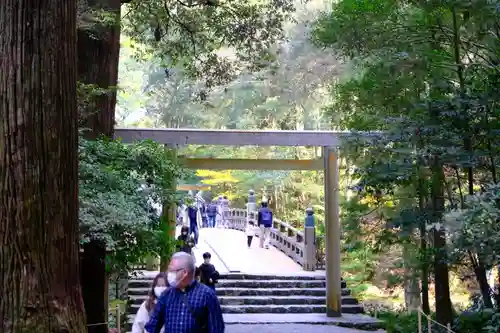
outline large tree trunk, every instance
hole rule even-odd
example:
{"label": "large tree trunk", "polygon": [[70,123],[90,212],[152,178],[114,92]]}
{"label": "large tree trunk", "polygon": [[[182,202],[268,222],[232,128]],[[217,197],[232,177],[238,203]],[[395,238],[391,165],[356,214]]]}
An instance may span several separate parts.
{"label": "large tree trunk", "polygon": [[[446,245],[446,232],[441,228],[433,230],[433,245],[435,250],[434,261],[435,291],[436,317],[437,321],[443,325],[451,324],[453,319],[452,306],[450,296],[449,275],[447,259],[448,259]],[[444,174],[442,166],[438,156],[435,155],[432,168],[433,175],[432,184],[432,204],[433,212],[432,221],[435,223],[441,223],[444,210]]]}
{"label": "large tree trunk", "polygon": [[[427,252],[427,242],[426,219],[424,215],[427,199],[427,191],[424,185],[424,176],[421,167],[423,161],[419,158],[419,164],[418,185],[417,190],[418,194],[419,216],[419,228],[420,250],[421,263],[420,267],[421,275],[421,297],[422,309],[425,314],[430,314],[429,289],[429,256]],[[419,139],[419,148],[421,142]]]}
{"label": "large tree trunk", "polygon": [[[96,22],[86,29],[78,29],[78,81],[92,88],[92,94],[85,101],[79,101],[80,125],[84,130],[84,134],[87,139],[94,139],[101,136],[113,137],[115,119],[116,89],[117,83],[120,40],[120,0],[87,0],[85,6],[95,11],[105,12],[107,20],[114,16],[113,22],[102,23]],[[94,240],[84,245],[84,250],[81,256],[82,269],[81,280],[86,313],[89,325],[89,333],[108,333],[107,325],[95,325],[107,322],[108,312],[108,287],[109,283],[106,271],[106,245],[99,241]]]}
{"label": "large tree trunk", "polygon": [[20,332],[86,332],[84,311],[79,280],[78,193],[78,166],[77,157],[78,139],[76,93],[76,2],[64,0],[4,0],[0,8],[0,171],[2,182],[0,197],[0,328],[1,333]]}
{"label": "large tree trunk", "polygon": [[87,130],[85,135],[89,138],[94,138],[102,135],[112,137],[115,121],[116,89],[117,85],[120,42],[120,0],[87,0],[87,5],[91,10],[105,12],[106,23],[95,22],[85,29],[78,29],[78,79],[80,83],[94,87],[92,94],[85,102],[80,101],[79,106],[82,123],[81,127]]}
{"label": "large tree trunk", "polygon": [[415,250],[413,244],[409,242],[403,244],[403,258],[405,267],[404,280],[404,292],[406,309],[409,311],[417,311],[421,304],[420,292],[419,279],[419,275],[416,269],[418,267],[418,263],[416,261],[416,257],[414,254]]}

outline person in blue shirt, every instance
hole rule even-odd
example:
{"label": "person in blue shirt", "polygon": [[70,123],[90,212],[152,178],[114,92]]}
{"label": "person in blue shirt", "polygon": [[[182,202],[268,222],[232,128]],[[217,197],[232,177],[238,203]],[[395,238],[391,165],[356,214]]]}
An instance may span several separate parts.
{"label": "person in blue shirt", "polygon": [[260,229],[260,234],[259,238],[260,242],[260,248],[264,247],[269,250],[270,236],[270,230],[272,226],[273,222],[273,215],[272,211],[268,208],[268,204],[265,200],[261,204],[261,208],[259,209],[258,214],[257,223]]}
{"label": "person in blue shirt", "polygon": [[184,252],[178,252],[173,255],[167,271],[167,278],[170,288],[161,295],[151,316],[149,321],[145,326],[145,331],[149,333],[159,333],[163,326],[165,332],[172,333],[224,333],[225,326],[219,301],[214,291],[208,287],[195,280],[195,272],[196,268],[193,256]]}
{"label": "person in blue shirt", "polygon": [[210,203],[207,209],[208,225],[208,227],[213,228],[215,227],[216,222],[217,210],[217,206],[215,201],[211,202],[213,203]]}

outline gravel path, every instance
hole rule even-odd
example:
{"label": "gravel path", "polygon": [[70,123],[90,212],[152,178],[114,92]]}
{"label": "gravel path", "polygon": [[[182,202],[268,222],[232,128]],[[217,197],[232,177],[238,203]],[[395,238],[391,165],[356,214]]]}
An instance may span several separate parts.
{"label": "gravel path", "polygon": [[[371,331],[363,331],[352,329],[340,327],[332,325],[316,325],[294,324],[281,324],[259,325],[260,324],[252,325],[243,325],[238,324],[234,325],[226,325],[226,333],[368,333]],[[378,332],[384,332],[382,331],[375,331]]]}

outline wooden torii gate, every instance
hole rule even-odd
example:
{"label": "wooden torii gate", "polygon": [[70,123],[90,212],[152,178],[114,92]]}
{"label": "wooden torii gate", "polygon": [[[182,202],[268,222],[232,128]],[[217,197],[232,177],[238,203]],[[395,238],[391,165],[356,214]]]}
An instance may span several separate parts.
{"label": "wooden torii gate", "polygon": [[187,158],[182,161],[185,166],[192,169],[233,170],[324,170],[325,214],[326,280],[326,295],[327,317],[341,317],[341,274],[340,265],[341,261],[339,181],[338,149],[341,144],[342,138],[350,135],[351,133],[331,131],[302,131],[222,130],[200,129],[160,129],[116,128],[114,137],[122,139],[124,143],[131,143],[139,140],[150,139],[173,148],[185,145],[190,145],[259,146],[319,146],[323,147],[322,159],[304,160],[280,159],[227,159],[205,158]]}

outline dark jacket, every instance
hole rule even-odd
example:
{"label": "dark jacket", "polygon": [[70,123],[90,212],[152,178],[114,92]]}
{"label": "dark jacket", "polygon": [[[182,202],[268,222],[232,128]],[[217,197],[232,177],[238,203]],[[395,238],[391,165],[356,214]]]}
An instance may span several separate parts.
{"label": "dark jacket", "polygon": [[213,204],[210,204],[207,209],[207,216],[210,217],[215,217],[217,214],[217,206]]}
{"label": "dark jacket", "polygon": [[[263,207],[259,209],[258,214],[257,224],[258,226],[262,225],[265,227],[272,227],[273,217],[272,211],[268,208],[267,207]],[[266,220],[265,217],[268,217]]]}
{"label": "dark jacket", "polygon": [[[217,281],[219,278],[219,273],[212,264],[211,264],[204,263],[199,266],[200,274],[200,282],[208,286],[214,286]],[[212,282],[210,282],[210,279],[212,279]]]}
{"label": "dark jacket", "polygon": [[188,215],[190,223],[190,227],[191,229],[197,226],[197,209],[193,207],[188,207]]}
{"label": "dark jacket", "polygon": [[177,239],[177,245],[176,247],[178,252],[185,252],[191,254],[192,254],[192,249],[195,245],[193,237],[180,235]]}

